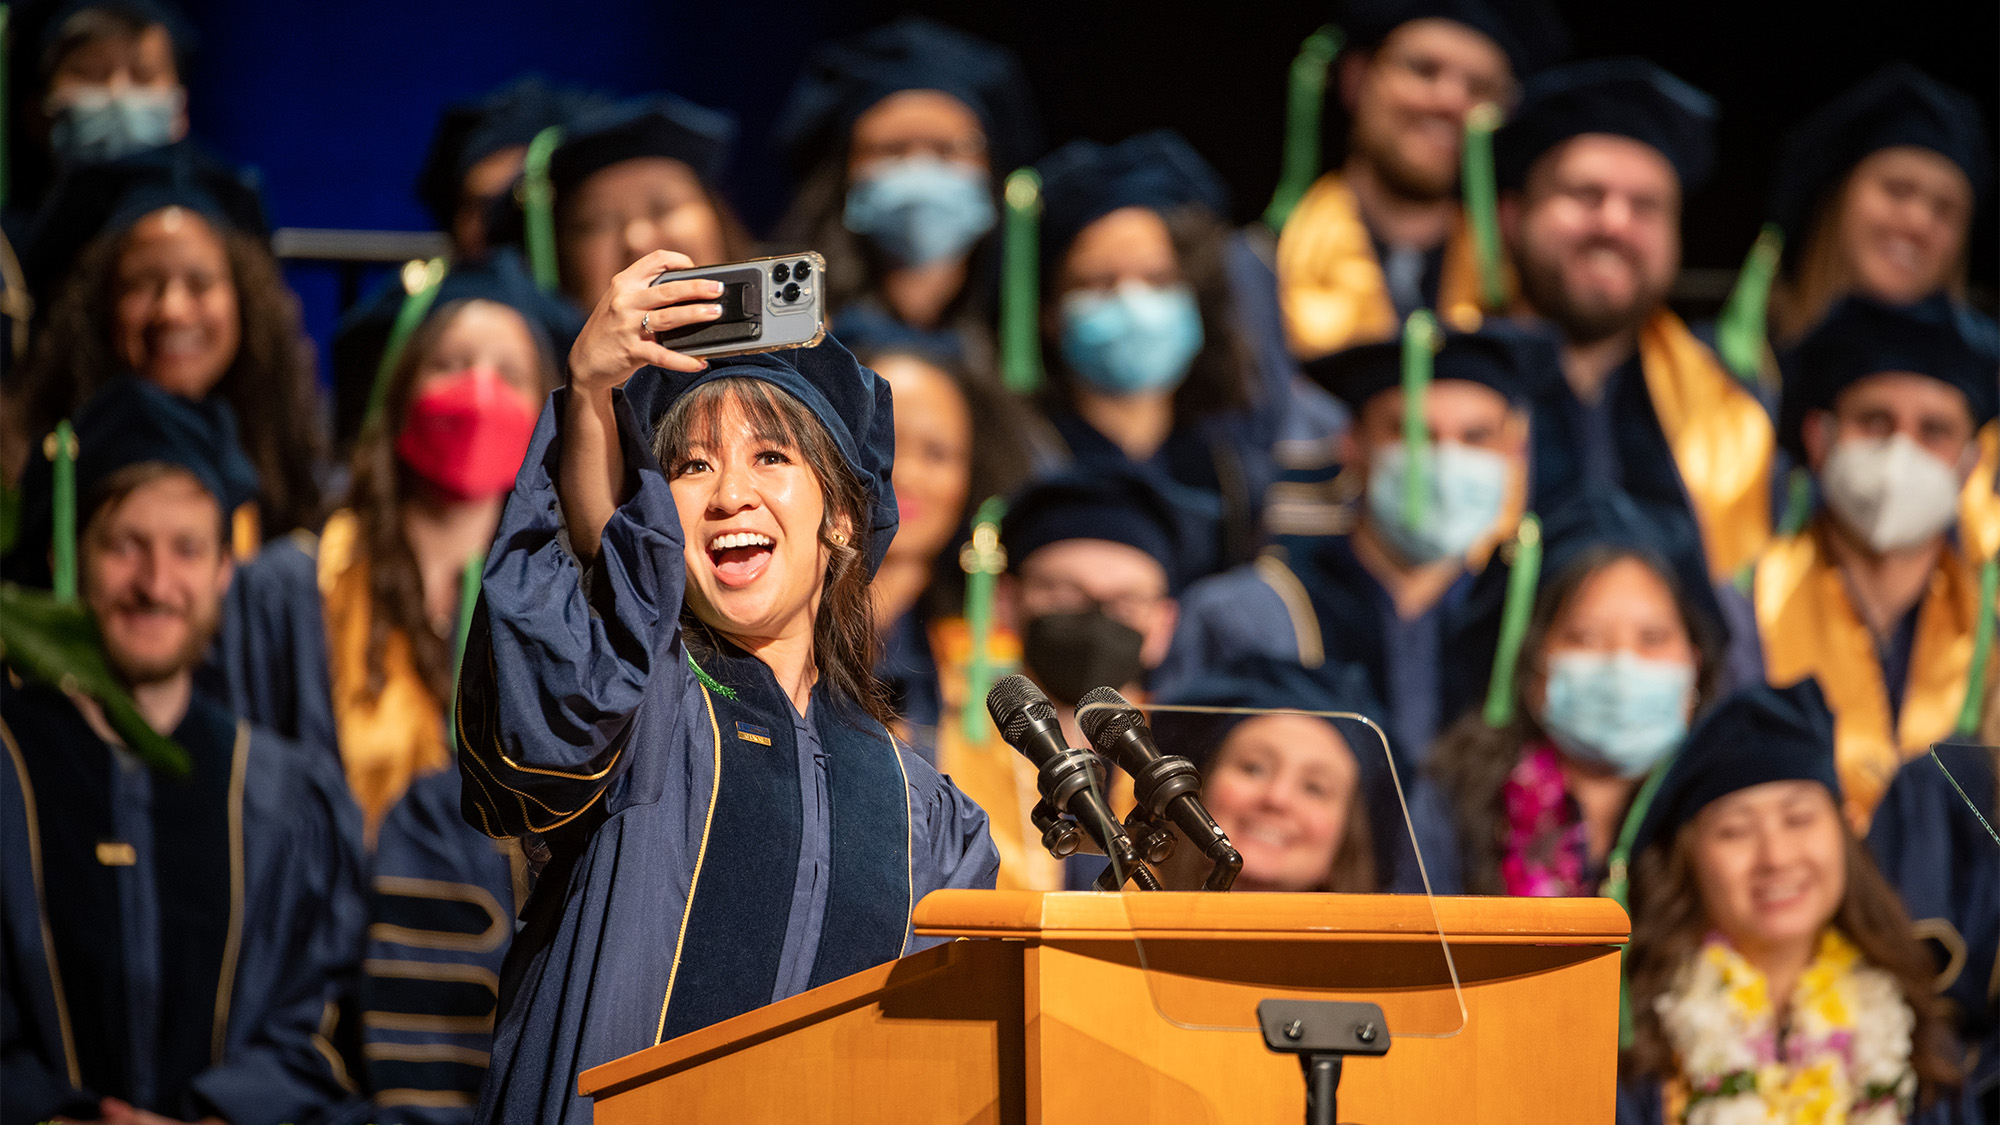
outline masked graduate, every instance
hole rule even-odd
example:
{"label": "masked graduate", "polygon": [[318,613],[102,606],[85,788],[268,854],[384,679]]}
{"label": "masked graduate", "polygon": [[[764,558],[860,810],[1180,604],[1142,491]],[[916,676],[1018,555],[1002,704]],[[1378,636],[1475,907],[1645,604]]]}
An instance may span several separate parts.
{"label": "masked graduate", "polygon": [[[1787,359],[1779,429],[1787,448],[1813,475],[1824,505],[1800,533],[1775,540],[1757,562],[1750,594],[1767,678],[1777,684],[1813,675],[1826,687],[1835,718],[1836,756],[1850,820],[1861,831],[1902,761],[1952,733],[1970,684],[1974,630],[1981,614],[1979,570],[1998,545],[1962,522],[1960,497],[1974,476],[1979,450],[1975,435],[2000,412],[1999,357],[1968,340],[1953,306],[1941,295],[1898,309],[1847,297]],[[1989,470],[1973,483],[1995,504]]]}
{"label": "masked graduate", "polygon": [[[588,1116],[574,1089],[579,1071],[891,959],[925,943],[909,934],[912,905],[938,887],[992,886],[997,861],[982,812],[885,730],[889,712],[872,674],[868,585],[898,526],[891,486],[893,422],[887,386],[831,339],[818,347],[703,363],[660,347],[651,334],[716,317],[720,284],[694,280],[648,287],[660,270],[690,267],[686,256],[657,251],[616,275],[571,352],[569,384],[544,411],[488,561],[456,709],[466,816],[494,837],[528,836],[531,856],[547,857],[512,950],[480,1118],[556,1122]],[[663,917],[679,936],[659,941]]]}
{"label": "masked graduate", "polygon": [[1488,3],[1483,0],[1357,0],[1343,5],[1336,22],[1349,39],[1330,77],[1349,119],[1343,165],[1314,181],[1284,224],[1277,248],[1278,280],[1292,346],[1301,359],[1313,359],[1347,346],[1389,339],[1413,310],[1432,307],[1452,328],[1474,330],[1481,320],[1480,284],[1468,229],[1457,194],[1465,118],[1475,106],[1488,102],[1504,108],[1515,102],[1520,82],[1566,53],[1568,36],[1558,15],[1544,3]]}
{"label": "masked graduate", "polygon": [[1039,127],[1020,62],[1006,49],[922,17],[904,17],[862,34],[821,45],[807,60],[774,129],[776,144],[798,185],[790,208],[778,225],[774,241],[788,248],[819,250],[828,260],[827,297],[837,333],[857,340],[899,325],[980,375],[991,375],[995,360],[991,326],[999,266],[999,177],[1041,155]]}
{"label": "masked graduate", "polygon": [[[736,131],[734,118],[668,93],[603,105],[580,113],[550,136],[559,140],[544,164],[526,160],[521,180],[499,197],[488,219],[488,244],[521,246],[540,284],[560,291],[578,310],[589,313],[619,271],[645,254],[665,250],[683,254],[701,266],[753,257],[754,243],[721,194],[721,180]],[[552,249],[535,232],[546,223],[553,236]]]}
{"label": "masked graduate", "polygon": [[1486,706],[1462,716],[1439,738],[1425,766],[1426,780],[1413,809],[1436,892],[1551,897],[1620,893],[1632,832],[1645,813],[1640,797],[1646,779],[1673,758],[1693,720],[1724,691],[1723,635],[1697,543],[1663,541],[1658,516],[1613,490],[1593,489],[1551,512],[1539,530],[1542,549],[1531,609],[1519,636],[1503,635],[1495,620],[1467,641],[1486,651],[1519,645],[1493,662],[1515,670],[1510,680],[1489,679]]}
{"label": "masked graduate", "polygon": [[1664,303],[1679,268],[1682,197],[1705,181],[1713,162],[1713,100],[1642,59],[1608,59],[1575,64],[1540,74],[1528,84],[1516,114],[1494,138],[1500,224],[1520,286],[1516,312],[1551,322],[1563,337],[1563,378],[1536,406],[1533,507],[1546,508],[1589,483],[1610,483],[1648,504],[1681,509],[1703,541],[1712,577],[1727,581],[1752,559],[1770,535],[1771,422],[1764,407]]}
{"label": "masked graduate", "polygon": [[1111,145],[1073,141],[1035,165],[1041,181],[1040,264],[1042,354],[1050,381],[1041,404],[1069,458],[1080,468],[1137,468],[1200,496],[1218,514],[1219,541],[1209,554],[1218,566],[1247,560],[1253,552],[1264,492],[1277,473],[1270,455],[1285,403],[1263,393],[1248,344],[1239,329],[1226,260],[1229,242],[1227,190],[1212,168],[1178,134],[1161,129]]}
{"label": "masked graduate", "polygon": [[1832,756],[1833,735],[1818,685],[1808,679],[1788,688],[1754,687],[1725,699],[1695,727],[1662,781],[1635,838],[1627,980],[1634,1033],[1620,1060],[1619,1125],[1826,1120],[1888,1125],[1980,1121],[1960,1090],[1960,1051],[1940,1013],[1930,965],[1893,890],[1841,817],[1842,795]]}
{"label": "masked graduate", "polygon": [[[11,767],[1,774],[6,970],[2,1114],[8,1123],[48,1120],[286,1122],[319,1121],[353,1101],[353,1086],[332,1040],[360,958],[364,921],[358,817],[330,760],[254,727],[193,687],[193,669],[214,630],[231,572],[226,515],[255,489],[255,474],[236,448],[232,415],[222,403],[196,405],[129,376],[111,383],[75,420],[76,574],[111,668],[149,728],[169,735],[185,752],[191,770],[182,778],[143,762],[108,726],[105,710],[89,698],[8,678],[0,687],[0,718]],[[52,517],[45,499],[27,517],[39,529]]]}
{"label": "masked graduate", "polygon": [[[1494,547],[1513,532],[1525,499],[1528,450],[1527,403],[1557,377],[1553,346],[1537,336],[1498,326],[1474,334],[1447,332],[1415,409],[1429,452],[1418,480],[1405,442],[1412,400],[1402,387],[1403,340],[1356,346],[1308,365],[1310,375],[1348,404],[1356,419],[1343,439],[1345,510],[1319,533],[1281,536],[1253,563],[1194,584],[1184,596],[1181,623],[1160,680],[1164,687],[1197,682],[1213,670],[1254,654],[1311,666],[1354,663],[1367,670],[1398,760],[1408,769],[1423,760],[1434,737],[1482,692],[1484,661],[1462,662],[1466,632],[1498,611],[1498,588],[1480,578]],[[1424,499],[1419,513],[1408,506],[1411,487]]]}
{"label": "masked graduate", "polygon": [[1997,713],[1990,698],[1980,746],[1965,737],[1934,747],[1937,761],[1926,755],[1909,760],[1892,781],[1872,821],[1867,838],[1869,850],[1913,918],[1915,934],[1930,950],[1937,971],[1936,986],[1963,1041],[1974,1049],[1966,1083],[1967,1096],[1984,1107],[1984,1122],[2000,1121],[2000,976],[1996,976],[1996,952],[2000,952],[2000,852],[1988,830],[2000,820],[2000,756],[1994,746],[1992,717]]}
{"label": "masked graduate", "polygon": [[1975,339],[1994,335],[1991,321],[1964,305],[1968,242],[1973,219],[1993,191],[1993,152],[1977,102],[1903,62],[1879,70],[1793,128],[1779,151],[1770,213],[1785,238],[1780,271],[1771,294],[1771,334],[1778,347],[1794,346],[1845,294],[1859,294],[1892,306],[1911,303],[1941,292],[1956,301],[1961,315],[1979,324]]}

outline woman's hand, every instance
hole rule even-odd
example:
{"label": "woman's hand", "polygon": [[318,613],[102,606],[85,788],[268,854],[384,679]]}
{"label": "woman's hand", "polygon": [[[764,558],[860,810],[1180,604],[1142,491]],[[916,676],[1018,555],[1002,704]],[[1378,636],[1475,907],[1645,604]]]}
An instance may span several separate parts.
{"label": "woman's hand", "polygon": [[691,279],[650,287],[649,281],[663,271],[693,268],[687,255],[663,250],[650,253],[616,275],[592,312],[569,354],[571,393],[594,399],[625,383],[639,368],[649,365],[685,372],[701,371],[707,363],[657,344],[652,334],[713,320],[720,315],[720,304],[692,303],[721,296],[721,282]]}

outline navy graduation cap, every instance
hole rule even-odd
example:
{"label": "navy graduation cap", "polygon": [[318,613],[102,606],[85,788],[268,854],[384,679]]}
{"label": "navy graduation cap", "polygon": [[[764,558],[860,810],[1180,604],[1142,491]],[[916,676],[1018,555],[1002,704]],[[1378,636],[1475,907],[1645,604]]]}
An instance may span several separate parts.
{"label": "navy graduation cap", "polygon": [[79,165],[62,175],[40,212],[33,218],[19,250],[22,269],[31,291],[41,300],[69,272],[82,250],[100,235],[121,232],[148,214],[174,205],[199,213],[219,227],[263,238],[269,234],[261,197],[251,177],[207,155],[192,142],[184,141],[112,161]]}
{"label": "navy graduation cap", "polygon": [[[1559,350],[1545,332],[1490,319],[1477,332],[1442,331],[1442,347],[1433,357],[1432,380],[1456,379],[1478,383],[1493,389],[1515,403],[1525,403],[1550,388],[1561,375]],[[1302,368],[1308,377],[1356,411],[1376,394],[1401,386],[1404,343],[1400,334],[1396,339],[1351,347],[1306,363]]]}
{"label": "navy graduation cap", "polygon": [[1000,172],[1028,163],[1040,152],[1040,133],[1026,77],[1011,51],[923,17],[907,16],[864,33],[818,46],[809,57],[773,129],[774,143],[799,178],[833,155],[846,152],[854,121],[886,96],[907,90],[935,90],[956,98],[978,114],[986,136],[991,167]]}
{"label": "navy graduation cap", "polygon": [[1545,588],[1594,548],[1611,547],[1635,552],[1664,567],[1683,597],[1706,619],[1694,627],[1706,627],[1720,637],[1726,621],[1709,574],[1698,529],[1685,512],[1662,504],[1640,502],[1613,485],[1591,485],[1542,516],[1543,555],[1539,588]]}
{"label": "navy graduation cap", "polygon": [[1993,153],[1983,116],[1973,98],[1938,82],[1907,63],[1888,64],[1798,124],[1786,137],[1777,159],[1770,213],[1783,230],[1789,248],[1802,241],[1817,211],[1857,164],[1878,150],[1908,145],[1933,151],[1955,164],[1971,184],[1975,202],[1985,199],[1992,189]]}
{"label": "navy graduation cap", "polygon": [[1040,160],[1034,167],[1041,179],[1041,265],[1045,274],[1053,272],[1068,246],[1083,229],[1109,213],[1127,207],[1145,207],[1163,213],[1186,207],[1200,207],[1226,220],[1230,205],[1228,190],[1218,174],[1176,131],[1163,129],[1139,134],[1111,146],[1087,140],[1073,141]]}
{"label": "navy graduation cap", "polygon": [[1843,799],[1835,765],[1833,721],[1817,682],[1809,678],[1784,689],[1758,685],[1730,696],[1697,720],[1662,781],[1635,835],[1631,854],[1638,856],[1655,843],[1669,844],[1676,832],[1716,799],[1753,786],[1779,781],[1802,780],[1824,784],[1837,806]]}
{"label": "navy graduation cap", "polygon": [[1419,19],[1441,19],[1459,23],[1488,37],[1507,55],[1516,78],[1524,78],[1566,56],[1570,46],[1569,33],[1559,14],[1542,0],[1349,0],[1339,6],[1335,20],[1358,47],[1373,50],[1401,25]]}
{"label": "navy graduation cap", "polygon": [[1012,503],[1001,521],[1001,541],[1012,568],[1044,545],[1072,539],[1096,539],[1126,544],[1154,558],[1166,571],[1170,592],[1178,592],[1187,582],[1211,569],[1218,510],[1193,490],[1141,469],[1095,466],[1087,470],[1073,468],[1027,485]]}
{"label": "navy graduation cap", "polygon": [[629,159],[663,156],[690,165],[704,184],[713,185],[719,181],[736,133],[735,118],[722,111],[703,107],[673,94],[662,94],[603,106],[579,116],[568,125],[563,140],[549,158],[549,179],[559,194],[599,170]]}
{"label": "navy graduation cap", "polygon": [[605,105],[609,99],[583,91],[554,85],[532,75],[516,81],[475,101],[452,105],[442,113],[415,184],[415,193],[441,229],[450,231],[466,174],[483,159],[509,148],[527,145],[545,128],[567,124],[586,113]]}
{"label": "navy graduation cap", "polygon": [[1844,388],[1869,375],[1887,372],[1905,372],[1931,376],[1964,393],[1976,430],[2000,414],[2000,358],[1965,334],[1962,319],[1948,297],[1939,294],[1908,306],[1889,306],[1859,295],[1845,298],[1783,359],[1784,379],[1777,426],[1778,440],[1803,463],[1805,456],[1802,433],[1806,416],[1814,410],[1830,409]]}
{"label": "navy graduation cap", "polygon": [[1628,137],[1655,148],[1672,164],[1685,191],[1704,183],[1713,166],[1716,104],[1711,97],[1649,61],[1636,58],[1610,58],[1571,63],[1531,77],[1511,118],[1493,137],[1497,179],[1502,188],[1520,188],[1534,160],[1561,143],[1583,134],[1608,134]]}
{"label": "navy graduation cap", "polygon": [[68,24],[78,15],[87,11],[109,11],[147,27],[160,26],[166,30],[182,82],[187,82],[189,62],[199,42],[199,36],[184,12],[168,0],[66,0],[48,16],[41,33],[38,54],[44,57],[58,45]]}

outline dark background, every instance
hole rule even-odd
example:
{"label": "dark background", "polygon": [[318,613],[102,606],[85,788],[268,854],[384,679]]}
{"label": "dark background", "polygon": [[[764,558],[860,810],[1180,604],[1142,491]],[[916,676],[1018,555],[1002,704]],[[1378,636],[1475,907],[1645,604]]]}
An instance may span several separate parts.
{"label": "dark background", "polygon": [[[782,208],[788,187],[766,148],[769,126],[811,44],[909,11],[922,13],[1012,46],[1023,58],[1051,146],[1078,135],[1108,141],[1161,125],[1180,129],[1234,188],[1236,219],[1248,222],[1263,210],[1278,171],[1287,66],[1300,41],[1333,13],[1325,0],[1237,0],[1233,3],[1144,3],[1127,0],[1030,0],[982,5],[815,0],[529,2],[520,0],[342,0],[328,4],[240,0],[183,0],[202,37],[189,79],[196,134],[228,157],[260,169],[274,225],[418,230],[430,225],[409,191],[439,109],[527,72],[625,94],[665,88],[738,114],[742,128],[728,192],[753,228],[764,230]],[[1990,134],[2000,110],[2000,2],[1920,0],[1873,6],[1866,16],[1837,15],[1842,6],[1745,0],[1560,0],[1578,55],[1644,54],[1717,97],[1722,105],[1720,172],[1687,202],[1685,260],[1694,267],[1734,267],[1761,223],[1775,144],[1788,125],[1889,59],[1904,58],[1981,101]],[[315,336],[325,343],[340,295],[333,270],[308,264],[291,268]],[[1997,263],[1991,199],[1974,234],[1973,283],[1990,291]]]}

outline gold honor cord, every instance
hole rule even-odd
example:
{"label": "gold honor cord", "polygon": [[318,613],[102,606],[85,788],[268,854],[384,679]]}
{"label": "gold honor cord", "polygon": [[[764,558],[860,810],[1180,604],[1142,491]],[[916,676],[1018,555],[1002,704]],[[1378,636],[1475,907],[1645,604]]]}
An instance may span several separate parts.
{"label": "gold honor cord", "polygon": [[1431,467],[1427,403],[1428,391],[1432,381],[1435,355],[1442,348],[1442,339],[1434,315],[1428,310],[1420,309],[1411,313],[1405,324],[1401,353],[1401,386],[1404,396],[1403,439],[1405,459],[1404,489],[1401,501],[1402,517],[1406,526],[1414,528],[1422,524],[1429,511]]}
{"label": "gold honor cord", "polygon": [[1335,25],[1327,24],[1304,40],[1288,71],[1285,136],[1279,181],[1262,219],[1273,232],[1280,232],[1320,171],[1321,116],[1329,68],[1344,44],[1344,35]]}
{"label": "gold honor cord", "polygon": [[1512,570],[1509,575],[1497,648],[1482,717],[1488,728],[1498,729],[1514,721],[1516,703],[1514,686],[1517,666],[1538,585],[1543,550],[1540,521],[1532,512],[1523,514],[1513,544]]}
{"label": "gold honor cord", "polygon": [[1488,313],[1504,312],[1509,300],[1501,262],[1501,250],[1497,211],[1497,181],[1493,157],[1492,136],[1504,120],[1500,107],[1490,102],[1483,102],[1473,107],[1464,120],[1461,177],[1465,210],[1473,237],[1472,242],[1480,285],[1480,302]]}
{"label": "gold honor cord", "polygon": [[1780,229],[1774,224],[1766,223],[1746,256],[1745,262],[1718,318],[1717,327],[1717,351],[1726,368],[1742,382],[1753,387],[1759,383],[1768,346],[1766,317],[1770,292],[1779,267],[1784,241]]}
{"label": "gold honor cord", "polygon": [[449,271],[448,263],[441,257],[427,261],[413,259],[405,264],[399,276],[406,294],[385,340],[364,416],[364,427],[375,420],[382,411],[393,374],[411,337],[427,316]]}
{"label": "gold honor cord", "polygon": [[[453,677],[449,710],[455,711],[472,620],[481,591],[484,556],[476,554],[466,563],[462,572],[459,611],[455,632],[452,667]],[[446,739],[448,751],[455,755],[458,749],[456,723],[446,722]]]}
{"label": "gold honor cord", "polygon": [[1002,380],[1009,392],[1025,395],[1039,390],[1044,380],[1039,322],[1039,229],[1042,204],[1039,175],[1031,168],[1022,168],[1007,176],[1004,187],[1003,275],[1000,312]]}
{"label": "gold honor cord", "polygon": [[984,743],[991,723],[983,702],[993,683],[993,667],[989,649],[997,576],[1006,570],[1007,556],[999,541],[999,524],[1007,508],[1004,499],[996,495],[982,502],[974,517],[972,537],[960,552],[960,567],[967,574],[965,611],[971,646],[968,660],[965,704],[961,707],[964,738],[970,746]]}
{"label": "gold honor cord", "polygon": [[549,126],[536,135],[530,143],[524,161],[521,201],[524,217],[524,239],[532,273],[538,285],[546,291],[555,291],[559,284],[553,216],[553,188],[549,178],[548,167],[552,154],[562,141],[563,131],[560,126]]}

